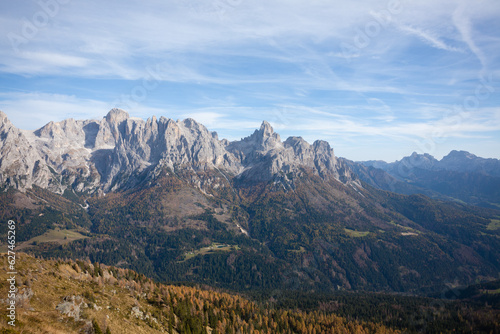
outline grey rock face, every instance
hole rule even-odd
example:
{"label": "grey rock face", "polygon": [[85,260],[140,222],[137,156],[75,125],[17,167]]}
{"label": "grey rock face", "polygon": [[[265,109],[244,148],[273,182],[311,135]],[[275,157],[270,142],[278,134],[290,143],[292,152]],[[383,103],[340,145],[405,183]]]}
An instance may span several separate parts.
{"label": "grey rock face", "polygon": [[[119,109],[112,109],[102,120],[77,120],[69,119],[59,122],[51,122],[36,131],[25,131],[16,129],[7,118],[5,114],[0,112],[0,183],[5,186],[14,187],[22,190],[35,185],[60,193],[67,189],[80,192],[106,192],[133,186],[145,178],[153,178],[165,167],[175,172],[180,169],[196,172],[215,170],[228,182],[227,176],[250,182],[264,182],[289,173],[298,174],[305,168],[322,177],[332,177],[344,183],[352,182],[354,178],[350,171],[338,160],[327,142],[317,140],[312,146],[299,137],[291,137],[282,143],[279,134],[274,132],[270,124],[264,121],[261,127],[250,136],[239,141],[231,142],[220,140],[215,132],[210,132],[202,125],[191,119],[176,121],[163,117],[158,119],[154,116],[146,121],[129,117],[128,113]],[[196,180],[201,189],[202,180]],[[223,182],[216,185],[223,186]]]}
{"label": "grey rock face", "polygon": [[20,189],[30,188],[34,184],[38,185],[45,188],[53,187],[54,177],[44,162],[39,153],[25,135],[25,134],[13,126],[4,113],[0,111],[0,185]]}
{"label": "grey rock face", "polygon": [[355,177],[345,165],[335,157],[333,150],[327,142],[323,141],[316,141],[311,145],[300,137],[289,137],[285,142],[281,142],[279,134],[275,133],[269,123],[264,121],[259,130],[257,130],[250,136],[239,141],[230,143],[227,148],[231,152],[238,158],[245,169],[239,176],[249,181],[267,181],[272,179],[277,175],[281,175],[287,178],[291,174],[300,176],[304,168],[323,178],[332,177],[344,183],[355,181]]}

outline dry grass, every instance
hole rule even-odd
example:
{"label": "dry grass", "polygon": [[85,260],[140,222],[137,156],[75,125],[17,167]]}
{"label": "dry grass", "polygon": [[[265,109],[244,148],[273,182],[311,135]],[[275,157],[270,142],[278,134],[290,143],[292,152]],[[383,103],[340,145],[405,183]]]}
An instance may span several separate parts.
{"label": "dry grass", "polygon": [[[256,304],[240,296],[212,290],[191,287],[157,284],[143,276],[126,269],[113,268],[102,265],[96,267],[88,262],[78,262],[57,260],[40,260],[19,252],[16,264],[17,273],[16,278],[18,287],[21,292],[31,289],[33,296],[23,303],[19,302],[16,309],[16,326],[13,330],[7,323],[8,318],[3,315],[0,319],[0,333],[92,333],[92,320],[96,320],[102,330],[110,329],[111,333],[129,334],[164,333],[177,334],[176,329],[183,331],[184,325],[195,319],[208,323],[206,307],[219,317],[215,324],[218,333],[241,333],[242,329],[265,323],[266,329],[254,330],[253,333],[269,333],[292,332],[291,328],[280,332],[275,325],[278,318],[286,324],[293,320],[303,324],[302,333],[320,332],[365,333],[369,330],[358,323],[339,317],[332,313],[328,314],[321,312],[284,311],[272,308],[261,308]],[[67,296],[77,297],[81,304],[80,321],[60,313],[56,308]],[[8,289],[7,273],[3,270],[0,274],[0,307],[5,309]],[[7,254],[0,254],[0,265],[7,267]],[[396,333],[396,331],[379,326],[377,333]],[[224,249],[231,246],[216,243],[215,248]],[[212,328],[206,327],[208,333],[212,332]],[[234,315],[241,313],[244,317]]]}
{"label": "dry grass", "polygon": [[[22,242],[18,242],[16,245],[16,251],[22,250],[28,247],[32,247],[42,243],[48,242],[52,242],[60,244],[65,244],[76,240],[83,239],[88,237],[81,234],[76,230],[71,230],[63,229],[55,228],[57,229],[50,230],[39,236],[30,239],[30,240]],[[7,252],[7,245],[2,245],[0,248],[0,252]]]}
{"label": "dry grass", "polygon": [[[19,257],[16,262],[17,273],[16,278],[18,287],[21,292],[29,286],[35,294],[28,303],[16,305],[16,326],[13,333],[81,333],[91,319],[97,319],[102,329],[109,326],[112,333],[160,333],[160,331],[151,327],[148,322],[131,316],[131,308],[136,305],[146,312],[150,307],[145,300],[137,297],[137,293],[125,287],[119,287],[117,282],[109,275],[107,279],[94,277],[77,271],[70,265],[54,261],[38,260],[23,253],[18,253]],[[82,320],[76,322],[73,318],[61,314],[56,308],[65,296],[84,296],[85,294],[95,296],[95,301],[91,302],[85,298],[86,306],[82,312]],[[4,270],[0,274],[0,293],[1,307],[6,308],[5,302],[8,292],[7,275]],[[13,328],[7,324],[7,318],[3,315],[0,320],[0,331]],[[7,265],[7,254],[1,254],[0,258],[3,268]],[[89,308],[88,305],[94,305],[98,308]]]}

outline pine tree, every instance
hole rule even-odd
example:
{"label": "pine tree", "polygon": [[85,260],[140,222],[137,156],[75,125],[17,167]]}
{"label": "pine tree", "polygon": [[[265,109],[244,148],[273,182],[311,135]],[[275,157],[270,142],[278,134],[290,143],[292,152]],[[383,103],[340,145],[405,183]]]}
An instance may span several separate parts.
{"label": "pine tree", "polygon": [[101,330],[99,325],[97,321],[96,320],[95,318],[93,321],[93,325],[94,333],[97,334],[103,334],[102,330]]}

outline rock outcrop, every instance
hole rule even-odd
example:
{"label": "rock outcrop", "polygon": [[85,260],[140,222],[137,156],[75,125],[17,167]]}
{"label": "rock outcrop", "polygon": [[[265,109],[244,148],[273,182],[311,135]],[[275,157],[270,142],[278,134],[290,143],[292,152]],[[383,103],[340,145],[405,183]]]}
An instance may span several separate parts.
{"label": "rock outcrop", "polygon": [[80,320],[81,312],[82,308],[86,306],[84,301],[81,296],[66,296],[61,303],[56,306],[56,310],[57,310],[62,314],[71,317],[76,321]]}
{"label": "rock outcrop", "polygon": [[53,185],[53,176],[37,150],[29,139],[10,122],[4,113],[0,111],[0,185],[4,187],[13,187],[19,189],[29,188],[34,184],[44,188],[48,188]]}

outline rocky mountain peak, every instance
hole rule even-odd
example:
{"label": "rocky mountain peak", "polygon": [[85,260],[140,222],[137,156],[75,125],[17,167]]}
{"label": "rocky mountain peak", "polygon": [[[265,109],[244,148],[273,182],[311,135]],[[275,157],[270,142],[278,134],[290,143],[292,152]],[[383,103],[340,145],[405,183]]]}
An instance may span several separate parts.
{"label": "rocky mountain peak", "polygon": [[44,164],[39,154],[22,131],[18,129],[12,124],[4,113],[0,112],[0,186],[13,187],[22,191],[35,185],[45,188],[51,187],[52,177],[50,171]]}
{"label": "rocky mountain peak", "polygon": [[6,121],[8,121],[8,117],[7,116],[4,112],[0,110],[0,120],[2,123]]}
{"label": "rocky mountain peak", "polygon": [[305,151],[309,146],[309,145],[302,137],[298,136],[290,136],[292,137],[288,137],[284,143],[285,148],[291,148],[293,149],[295,153]]}
{"label": "rocky mountain peak", "polygon": [[198,129],[200,125],[197,121],[191,118],[187,118],[183,120],[182,123],[186,128],[193,129]]}
{"label": "rocky mountain peak", "polygon": [[417,152],[413,152],[411,156],[405,157],[401,160],[401,164],[403,167],[404,173],[414,168],[429,169],[433,169],[437,168],[439,161],[437,160],[431,155],[427,153],[423,154],[418,154]]}
{"label": "rocky mountain peak", "polygon": [[129,118],[129,114],[125,111],[121,109],[117,108],[112,108],[108,113],[105,118],[107,122],[112,123],[120,123],[125,120]]}
{"label": "rocky mountain peak", "polygon": [[[2,136],[2,140],[4,139],[8,132],[10,132],[10,129],[14,127],[8,118],[6,114],[1,111],[0,112],[0,133]],[[1,145],[3,143],[0,143],[0,147]]]}
{"label": "rocky mountain peak", "polygon": [[465,151],[461,151],[453,150],[447,155],[443,157],[439,163],[440,168],[447,170],[452,170],[461,172],[474,173],[478,173],[492,176],[496,177],[500,177],[500,160],[491,158],[487,159],[479,157],[469,152]]}
{"label": "rocky mountain peak", "polygon": [[264,120],[261,125],[259,131],[263,136],[268,137],[273,135],[274,131],[272,127],[268,122]]}
{"label": "rocky mountain peak", "polygon": [[449,159],[472,159],[477,158],[477,156],[473,154],[466,151],[462,151],[452,150],[447,156],[443,157],[442,162],[443,160],[445,161]]}
{"label": "rocky mountain peak", "polygon": [[284,148],[283,144],[278,133],[275,133],[272,127],[267,121],[263,121],[259,129],[255,130],[253,134],[239,141],[231,142],[226,148],[242,160],[240,161],[249,163],[253,160],[258,159],[272,150],[279,150]]}
{"label": "rocky mountain peak", "polygon": [[270,150],[275,148],[279,148],[283,146],[280,137],[278,133],[275,133],[271,125],[267,121],[263,121],[261,125],[259,130],[256,130],[250,138],[258,145],[256,148],[262,151],[266,152]]}
{"label": "rocky mountain peak", "polygon": [[331,153],[333,156],[333,150],[328,142],[323,140],[317,140],[313,143],[313,147],[316,152],[319,152],[325,154]]}
{"label": "rocky mountain peak", "polygon": [[427,153],[419,154],[417,152],[413,152],[409,158],[414,159],[432,160],[435,160],[435,158],[431,155]]}
{"label": "rocky mountain peak", "polygon": [[260,126],[259,130],[256,130],[253,136],[260,142],[264,150],[272,149],[277,145],[282,147],[282,143],[279,134],[274,132],[274,130],[270,124],[264,120]]}

